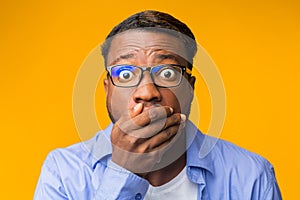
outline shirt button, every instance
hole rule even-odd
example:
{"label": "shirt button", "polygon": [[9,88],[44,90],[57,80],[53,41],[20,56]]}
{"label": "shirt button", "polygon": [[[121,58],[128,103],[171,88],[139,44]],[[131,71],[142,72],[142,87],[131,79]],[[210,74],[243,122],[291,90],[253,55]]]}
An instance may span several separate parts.
{"label": "shirt button", "polygon": [[142,198],[142,197],[141,193],[137,193],[135,197],[135,200],[141,200]]}

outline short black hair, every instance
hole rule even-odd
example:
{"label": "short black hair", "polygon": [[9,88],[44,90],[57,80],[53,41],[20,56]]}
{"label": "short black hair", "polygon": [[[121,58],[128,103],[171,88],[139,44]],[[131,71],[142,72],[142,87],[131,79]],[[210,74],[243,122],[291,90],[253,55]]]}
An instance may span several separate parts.
{"label": "short black hair", "polygon": [[105,41],[102,46],[102,54],[104,58],[105,64],[107,66],[107,57],[113,36],[128,30],[137,29],[146,29],[150,31],[153,30],[149,28],[159,28],[154,30],[167,33],[174,35],[172,32],[180,33],[186,37],[181,38],[184,43],[187,55],[187,60],[189,64],[188,68],[192,69],[192,62],[197,50],[197,46],[194,35],[188,26],[174,17],[169,14],[157,11],[151,10],[147,10],[135,14],[129,17],[113,28],[107,36]]}

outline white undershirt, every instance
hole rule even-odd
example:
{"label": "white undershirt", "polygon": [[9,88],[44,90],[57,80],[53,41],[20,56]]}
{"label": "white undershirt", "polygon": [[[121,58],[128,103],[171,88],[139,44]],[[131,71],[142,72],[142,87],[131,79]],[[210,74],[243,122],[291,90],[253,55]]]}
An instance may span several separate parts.
{"label": "white undershirt", "polygon": [[176,177],[167,183],[163,185],[156,187],[149,185],[149,187],[145,197],[144,200],[193,200],[197,200],[197,193],[198,189],[197,184],[194,183],[189,180],[186,174],[186,166]]}

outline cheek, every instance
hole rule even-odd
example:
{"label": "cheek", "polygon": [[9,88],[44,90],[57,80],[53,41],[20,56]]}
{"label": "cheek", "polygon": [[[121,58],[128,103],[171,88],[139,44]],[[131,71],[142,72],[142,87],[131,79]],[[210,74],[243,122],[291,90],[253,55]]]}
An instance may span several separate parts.
{"label": "cheek", "polygon": [[132,90],[127,88],[120,88],[114,87],[108,91],[107,101],[109,105],[111,113],[114,117],[118,118],[123,114],[128,111],[132,97]]}
{"label": "cheek", "polygon": [[181,112],[180,98],[181,97],[177,95],[178,92],[176,88],[171,88],[173,89],[167,88],[161,88],[160,91],[162,98],[162,102],[159,103],[164,106],[169,106],[173,108],[174,110],[174,112],[179,113]]}
{"label": "cheek", "polygon": [[[180,87],[172,89],[172,98],[168,98],[170,99],[174,99],[172,100],[172,104],[174,104],[176,112],[180,112],[185,114],[189,113],[190,106],[193,98],[193,92],[192,88],[188,85],[181,85]],[[171,96],[170,94],[169,96]]]}

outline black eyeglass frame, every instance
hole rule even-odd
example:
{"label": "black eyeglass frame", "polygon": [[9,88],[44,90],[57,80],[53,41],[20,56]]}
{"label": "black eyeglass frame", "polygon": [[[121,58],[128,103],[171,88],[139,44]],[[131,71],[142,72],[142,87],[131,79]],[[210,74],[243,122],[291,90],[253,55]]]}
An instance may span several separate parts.
{"label": "black eyeglass frame", "polygon": [[[157,65],[150,67],[143,67],[127,64],[116,64],[118,65],[114,65],[106,67],[106,69],[113,85],[118,87],[125,88],[130,88],[135,87],[139,85],[143,77],[143,75],[145,71],[149,71],[153,84],[158,87],[165,88],[169,88],[176,87],[181,84],[182,78],[185,72],[188,76],[191,76],[191,71],[188,67],[180,65],[174,64],[163,64]],[[113,67],[120,66],[125,66],[123,65],[128,65],[141,69],[142,71],[139,81],[134,85],[130,86],[121,86],[114,83],[112,76],[111,70]],[[154,80],[153,75],[151,72],[154,67],[158,67],[159,66],[173,66],[181,68],[181,75],[180,79],[176,85],[172,86],[165,86],[157,85]]]}

